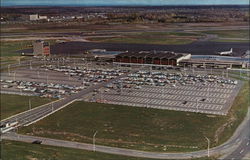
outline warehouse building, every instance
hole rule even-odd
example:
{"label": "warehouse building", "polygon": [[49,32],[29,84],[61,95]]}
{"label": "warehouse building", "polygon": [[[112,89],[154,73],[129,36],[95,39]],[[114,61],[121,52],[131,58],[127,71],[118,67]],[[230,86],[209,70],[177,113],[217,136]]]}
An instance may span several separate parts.
{"label": "warehouse building", "polygon": [[177,66],[181,60],[188,59],[190,59],[191,55],[192,54],[186,53],[177,53],[166,51],[151,51],[153,52],[147,51],[142,51],[137,53],[131,52],[122,53],[116,56],[115,58],[115,62],[122,63],[130,63],[145,64],[164,65],[168,65]]}
{"label": "warehouse building", "polygon": [[48,56],[50,55],[50,46],[48,42],[45,42],[41,40],[37,40],[33,42],[33,55],[37,55],[35,56],[39,55]]}

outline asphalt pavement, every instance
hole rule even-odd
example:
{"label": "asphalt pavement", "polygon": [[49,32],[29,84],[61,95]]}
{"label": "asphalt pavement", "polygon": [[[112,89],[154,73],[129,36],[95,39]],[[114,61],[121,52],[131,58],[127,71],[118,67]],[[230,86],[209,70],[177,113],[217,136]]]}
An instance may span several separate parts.
{"label": "asphalt pavement", "polygon": [[83,96],[92,92],[96,89],[98,89],[106,85],[111,82],[121,78],[127,75],[128,74],[123,74],[123,75],[116,77],[116,78],[109,81],[98,84],[90,87],[81,91],[80,92],[54,102],[47,104],[41,106],[13,116],[8,118],[1,121],[1,124],[11,123],[14,122],[18,122],[18,126],[26,126],[36,122],[37,121],[44,118],[53,113],[65,107],[69,104],[78,99],[81,99]]}

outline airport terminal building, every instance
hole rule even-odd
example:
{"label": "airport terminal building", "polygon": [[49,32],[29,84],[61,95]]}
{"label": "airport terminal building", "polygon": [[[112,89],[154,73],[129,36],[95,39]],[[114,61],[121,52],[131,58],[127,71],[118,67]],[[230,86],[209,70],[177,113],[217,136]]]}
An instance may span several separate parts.
{"label": "airport terminal building", "polygon": [[126,63],[145,64],[164,65],[169,65],[176,66],[180,64],[178,63],[182,60],[191,58],[191,54],[187,53],[178,53],[166,51],[142,51],[137,53],[133,52],[129,52],[123,53],[116,55],[115,60],[115,62],[120,63]]}

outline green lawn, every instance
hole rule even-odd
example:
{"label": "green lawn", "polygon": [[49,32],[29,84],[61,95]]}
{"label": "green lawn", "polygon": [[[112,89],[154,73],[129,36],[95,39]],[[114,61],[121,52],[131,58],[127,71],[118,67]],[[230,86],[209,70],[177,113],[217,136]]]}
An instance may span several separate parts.
{"label": "green lawn", "polygon": [[20,56],[21,54],[22,53],[17,53],[18,50],[22,50],[24,49],[31,48],[32,46],[32,42],[30,41],[16,41],[12,42],[1,42],[1,47],[0,45],[1,49],[1,57],[10,56]]}
{"label": "green lawn", "polygon": [[89,38],[89,40],[94,41],[104,42],[117,43],[124,43],[143,44],[163,44],[161,45],[168,44],[187,44],[196,41],[201,35],[197,33],[198,34],[192,33],[172,32],[144,32],[142,33],[136,33],[127,35],[123,35],[120,37],[103,37]]}
{"label": "green lawn", "polygon": [[[60,139],[90,143],[92,143],[92,137],[94,132],[98,130],[96,141],[97,144],[120,147],[151,151],[164,151],[164,145],[166,145],[166,151],[172,152],[185,151],[191,151],[205,149],[207,144],[204,136],[210,138],[212,146],[218,145],[230,138],[236,128],[243,119],[247,111],[249,91],[248,84],[245,84],[234,104],[230,113],[226,116],[209,116],[202,114],[152,109],[114,105],[82,102],[76,102],[52,115],[30,126],[21,129],[21,133]],[[226,128],[222,128],[222,132],[219,132],[218,136],[215,136],[215,132],[225,123],[227,123]],[[190,146],[196,146],[199,148],[187,148]]]}
{"label": "green lawn", "polygon": [[[43,145],[39,145],[21,142],[19,142],[3,140],[2,143],[1,147],[2,147],[1,151],[3,160],[32,160],[30,159],[37,160],[153,160],[155,159],[139,158],[115,155],[105,153],[88,151],[84,150],[72,149],[68,148],[58,147]],[[215,160],[215,158],[199,158],[197,159],[192,159],[195,160]]]}
{"label": "green lawn", "polygon": [[249,40],[245,40],[231,39],[216,39],[211,41],[220,42],[237,42],[244,43],[248,42],[249,44],[250,41]]}
{"label": "green lawn", "polygon": [[219,38],[238,38],[249,39],[249,30],[217,30],[213,31],[205,31],[201,33],[214,34],[218,35]]}
{"label": "green lawn", "polygon": [[25,96],[15,95],[5,94],[1,94],[1,107],[0,105],[1,111],[1,119],[4,119],[11,116],[21,112],[25,111],[29,109],[29,100],[30,98],[31,106],[32,108],[48,103],[56,99],[47,98],[43,98],[35,96]]}
{"label": "green lawn", "polygon": [[[21,40],[23,41],[12,41],[14,42],[6,41],[1,41],[0,50],[1,56],[1,60],[3,56],[4,57],[9,56],[7,57],[16,56],[21,56],[21,53],[16,52],[20,50],[32,48],[32,41],[28,40],[30,41],[25,41]],[[46,40],[47,43],[48,41],[51,45],[55,43],[57,41],[55,40]]]}

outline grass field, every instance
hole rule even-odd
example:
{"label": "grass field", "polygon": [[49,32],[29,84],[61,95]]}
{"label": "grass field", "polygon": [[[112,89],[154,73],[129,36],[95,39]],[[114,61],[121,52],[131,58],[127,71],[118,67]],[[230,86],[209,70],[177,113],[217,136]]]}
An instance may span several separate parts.
{"label": "grass field", "polygon": [[248,42],[249,44],[250,41],[249,40],[245,40],[233,39],[216,39],[212,41],[219,42],[237,42],[244,43]]}
{"label": "grass field", "polygon": [[[1,42],[0,51],[1,55],[1,59],[5,57],[17,56],[21,56],[21,53],[18,53],[17,51],[25,49],[32,48],[32,41],[11,41],[13,42],[7,41],[3,41]],[[51,44],[55,43],[55,40],[45,40]]]}
{"label": "grass field", "polygon": [[44,98],[42,98],[34,96],[23,96],[17,95],[1,94],[1,107],[0,105],[1,111],[1,119],[4,119],[11,116],[21,112],[25,111],[29,109],[29,100],[30,98],[31,106],[32,108],[48,103],[56,99]]}
{"label": "grass field", "polygon": [[217,30],[213,31],[206,31],[202,33],[214,34],[218,35],[221,38],[242,38],[249,39],[249,30]]}
{"label": "grass field", "polygon": [[[28,127],[21,129],[21,133],[60,139],[83,142],[92,143],[92,137],[94,132],[98,130],[98,133],[96,137],[96,143],[103,145],[120,147],[151,151],[167,151],[171,152],[200,150],[206,148],[207,143],[204,136],[210,138],[212,147],[218,145],[230,138],[236,128],[243,119],[247,111],[249,91],[248,83],[246,83],[237,98],[230,112],[227,116],[207,116],[204,114],[151,109],[103,104],[82,102],[77,102],[38,122]],[[188,148],[196,145],[199,148]],[[226,127],[221,127],[224,123]]]}
{"label": "grass field", "polygon": [[221,42],[249,42],[249,30],[216,30],[212,31],[205,31],[200,33],[213,34],[214,34],[218,36],[218,38],[217,38],[212,41]]}
{"label": "grass field", "polygon": [[[97,152],[88,151],[75,149],[56,147],[44,145],[39,145],[20,142],[10,141],[3,140],[2,143],[1,147],[2,158],[8,160],[6,159],[13,160],[32,160],[30,159],[37,160],[158,160],[156,159],[139,158],[116,155],[109,154]],[[191,159],[194,160],[215,160],[215,158],[207,158],[203,157],[205,158]]]}
{"label": "grass field", "polygon": [[1,42],[1,57],[8,56],[20,56],[21,54],[16,52],[16,51],[24,49],[31,48],[32,46],[32,42],[30,41],[16,41],[14,42]]}
{"label": "grass field", "polygon": [[171,32],[145,32],[141,33],[138,33],[126,35],[123,35],[119,37],[102,37],[90,38],[87,40],[94,41],[102,42],[119,43],[124,43],[143,44],[186,44],[191,43],[197,40],[197,38],[199,38],[202,36],[199,34],[191,33]]}

